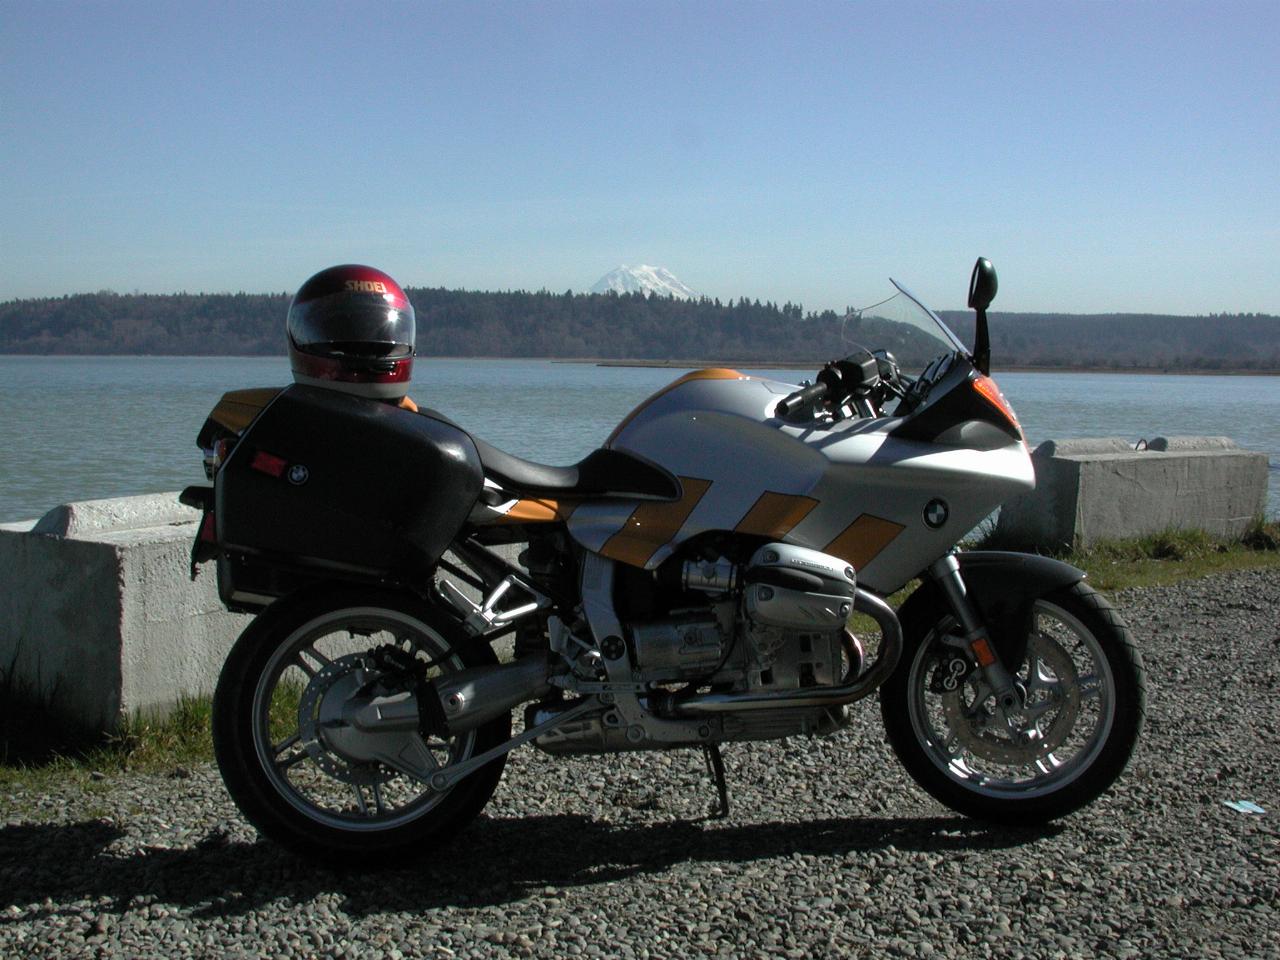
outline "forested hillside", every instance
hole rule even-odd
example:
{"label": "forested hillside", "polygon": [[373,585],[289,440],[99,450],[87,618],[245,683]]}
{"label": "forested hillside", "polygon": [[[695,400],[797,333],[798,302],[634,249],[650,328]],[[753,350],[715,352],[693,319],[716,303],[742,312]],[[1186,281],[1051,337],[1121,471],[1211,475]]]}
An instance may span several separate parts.
{"label": "forested hillside", "polygon": [[[806,313],[801,305],[709,300],[687,301],[639,295],[464,291],[420,288],[408,291],[418,313],[419,352],[428,356],[484,356],[723,361],[821,361],[844,353],[836,313]],[[271,355],[283,353],[287,295],[219,294],[127,295],[101,293],[0,303],[0,353],[83,354]],[[1280,370],[1280,317],[1253,314],[1201,316],[1020,314],[995,312],[991,316],[993,361],[997,368],[1023,366],[1124,368]],[[972,341],[972,316],[961,311],[943,314],[967,343]]]}

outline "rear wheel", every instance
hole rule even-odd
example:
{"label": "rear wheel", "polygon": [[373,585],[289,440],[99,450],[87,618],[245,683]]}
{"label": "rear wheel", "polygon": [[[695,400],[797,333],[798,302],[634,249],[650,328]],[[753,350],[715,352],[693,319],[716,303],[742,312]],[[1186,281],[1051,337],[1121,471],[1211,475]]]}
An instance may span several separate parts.
{"label": "rear wheel", "polygon": [[905,647],[898,667],[881,690],[882,713],[890,743],[912,777],[937,800],[968,816],[1005,823],[1038,824],[1067,814],[1093,801],[1117,779],[1131,756],[1143,721],[1145,695],[1142,662],[1126,626],[1107,601],[1082,582],[1035,599],[1025,657],[1020,665],[1005,664],[1013,675],[1017,700],[1013,709],[1001,709],[980,671],[972,668],[959,684],[946,682],[959,652],[956,624],[932,589],[913,596],[902,611]]}
{"label": "rear wheel", "polygon": [[221,672],[213,704],[213,735],[216,759],[229,792],[241,811],[263,834],[303,854],[369,867],[417,855],[476,816],[496,789],[506,757],[492,761],[443,792],[429,788],[422,774],[472,757],[508,739],[510,714],[458,736],[425,738],[416,730],[365,733],[343,720],[343,708],[354,696],[408,692],[428,661],[440,661],[426,672],[428,678],[497,661],[488,646],[465,643],[461,632],[435,609],[413,598],[386,591],[337,588],[280,601],[254,620],[237,641]]}

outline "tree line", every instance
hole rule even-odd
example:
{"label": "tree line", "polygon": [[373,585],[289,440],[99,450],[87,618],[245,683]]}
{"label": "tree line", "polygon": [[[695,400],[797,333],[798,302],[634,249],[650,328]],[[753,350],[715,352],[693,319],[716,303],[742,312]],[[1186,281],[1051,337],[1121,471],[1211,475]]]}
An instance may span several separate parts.
{"label": "tree line", "polygon": [[[849,352],[841,337],[841,316],[832,311],[806,312],[801,304],[703,298],[694,302],[643,294],[588,294],[512,291],[498,293],[413,287],[408,292],[417,312],[418,352],[425,356],[461,357],[470,356],[621,359],[655,361],[820,362]],[[277,355],[284,353],[288,294],[122,294],[103,292],[0,303],[0,354]],[[1255,313],[1203,316],[1030,314],[997,312],[989,315],[994,366],[1280,370],[1280,318]],[[972,342],[972,314],[948,310],[942,315],[967,344]],[[914,352],[911,340],[885,329],[883,346]]]}

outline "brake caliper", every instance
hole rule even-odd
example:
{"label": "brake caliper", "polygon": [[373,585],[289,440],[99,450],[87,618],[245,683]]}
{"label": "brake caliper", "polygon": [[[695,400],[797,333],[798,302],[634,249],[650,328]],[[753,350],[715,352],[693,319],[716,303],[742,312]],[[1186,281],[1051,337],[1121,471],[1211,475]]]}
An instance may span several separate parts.
{"label": "brake caliper", "polygon": [[936,648],[936,665],[930,678],[930,691],[939,694],[955,693],[960,690],[969,676],[978,667],[973,661],[956,647],[946,644],[938,644]]}

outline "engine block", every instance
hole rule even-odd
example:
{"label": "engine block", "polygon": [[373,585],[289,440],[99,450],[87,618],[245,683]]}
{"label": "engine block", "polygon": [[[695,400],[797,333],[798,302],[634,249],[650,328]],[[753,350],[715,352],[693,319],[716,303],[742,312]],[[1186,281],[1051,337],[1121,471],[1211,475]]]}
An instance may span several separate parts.
{"label": "engine block", "polygon": [[739,689],[750,690],[797,689],[803,687],[833,685],[839,682],[843,673],[844,657],[841,630],[815,631],[784,630],[756,625],[749,620],[744,623],[740,645],[746,655],[739,676],[741,685]]}

